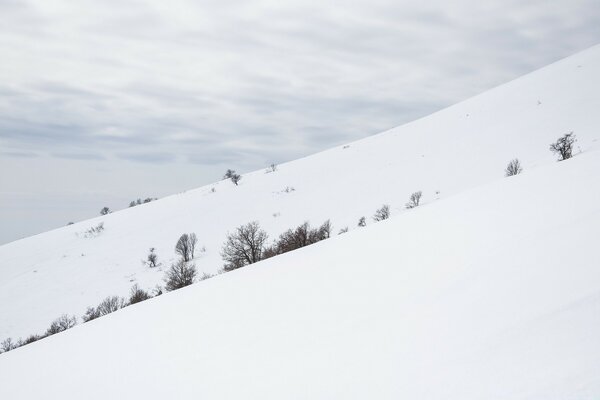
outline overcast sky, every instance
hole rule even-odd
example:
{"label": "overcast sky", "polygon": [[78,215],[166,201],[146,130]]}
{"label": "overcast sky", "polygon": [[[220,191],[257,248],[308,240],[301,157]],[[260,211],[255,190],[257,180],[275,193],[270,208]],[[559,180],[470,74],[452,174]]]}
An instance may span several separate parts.
{"label": "overcast sky", "polygon": [[118,210],[137,197],[163,196],[218,180],[227,167],[245,172],[295,158],[376,133],[426,115],[600,42],[600,8],[597,0],[389,1],[295,1],[103,0],[53,1],[0,0],[0,244],[96,215],[104,204]]}

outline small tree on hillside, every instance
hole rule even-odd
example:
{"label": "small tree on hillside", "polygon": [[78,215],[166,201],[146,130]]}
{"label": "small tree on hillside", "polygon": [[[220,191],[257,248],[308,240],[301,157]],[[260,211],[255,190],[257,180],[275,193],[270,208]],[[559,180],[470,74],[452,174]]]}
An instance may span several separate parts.
{"label": "small tree on hillside", "polygon": [[420,191],[412,193],[410,197],[408,202],[405,205],[406,209],[409,209],[414,208],[419,206],[421,197],[422,197],[422,193],[423,192]]}
{"label": "small tree on hillside", "polygon": [[224,179],[229,179],[237,186],[240,180],[241,180],[241,176],[234,171],[236,170],[228,169],[225,174],[224,177]]}
{"label": "small tree on hillside", "polygon": [[16,348],[17,346],[18,345],[14,342],[13,342],[12,338],[8,338],[6,339],[0,343],[0,352],[7,352],[12,350]]}
{"label": "small tree on hillside", "polygon": [[106,215],[112,212],[111,211],[109,208],[109,207],[103,207],[100,212],[101,215]]}
{"label": "small tree on hillside", "polygon": [[373,217],[373,220],[377,222],[380,221],[388,219],[390,216],[390,209],[389,205],[383,205],[381,208],[376,211]]}
{"label": "small tree on hillside", "polygon": [[181,236],[176,244],[175,249],[176,253],[182,257],[185,262],[191,261],[194,257],[195,248],[197,243],[197,238],[194,232],[189,234],[185,234],[181,235]]}
{"label": "small tree on hillside", "polygon": [[194,264],[189,264],[181,258],[180,260],[175,263],[171,265],[170,269],[167,271],[165,281],[166,282],[165,289],[168,291],[172,291],[192,284],[196,276],[197,272],[196,268]]}
{"label": "small tree on hillside", "polygon": [[516,175],[521,173],[523,169],[522,168],[520,162],[516,157],[515,159],[511,160],[507,166],[505,170],[505,176],[507,177]]}
{"label": "small tree on hillside", "polygon": [[263,257],[263,253],[268,236],[266,232],[261,229],[257,221],[255,221],[239,227],[232,233],[228,234],[225,244],[223,246],[221,253],[223,259],[226,263],[224,267],[225,272],[235,269],[260,261]]}
{"label": "small tree on hillside", "polygon": [[100,303],[96,309],[98,316],[103,316],[109,314],[118,310],[125,306],[125,301],[122,297],[116,296],[109,296]]}
{"label": "small tree on hillside", "polygon": [[146,291],[142,289],[136,284],[131,288],[130,293],[130,295],[128,303],[129,305],[134,304],[150,299],[152,297]]}
{"label": "small tree on hillside", "polygon": [[357,226],[360,227],[365,227],[366,225],[366,219],[363,215],[359,220]]}
{"label": "small tree on hillside", "polygon": [[158,257],[156,253],[155,252],[155,248],[150,248],[147,256],[146,265],[147,265],[151,268],[157,267],[161,265],[158,261]]}
{"label": "small tree on hillside", "polygon": [[574,144],[577,140],[575,135],[571,132],[561,137],[554,143],[550,144],[550,150],[554,153],[559,154],[559,161],[568,159],[572,157],[572,149]]}
{"label": "small tree on hillside", "polygon": [[46,334],[48,336],[64,331],[71,328],[77,324],[77,320],[75,316],[70,317],[66,314],[65,314],[52,322],[51,326],[47,329]]}

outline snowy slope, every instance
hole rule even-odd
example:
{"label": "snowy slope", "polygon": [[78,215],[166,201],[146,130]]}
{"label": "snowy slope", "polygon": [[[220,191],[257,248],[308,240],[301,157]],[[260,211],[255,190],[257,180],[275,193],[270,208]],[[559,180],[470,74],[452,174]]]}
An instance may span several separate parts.
{"label": "snowy slope", "polygon": [[[155,202],[83,222],[1,246],[0,293],[0,338],[17,337],[43,332],[52,320],[63,313],[81,315],[87,306],[94,305],[108,295],[126,295],[135,282],[148,289],[163,281],[164,268],[151,270],[140,263],[150,247],[155,247],[166,268],[175,257],[173,246],[183,232],[195,232],[206,251],[195,260],[200,271],[215,272],[223,265],[219,253],[227,232],[244,223],[257,219],[272,237],[306,220],[316,225],[330,218],[336,231],[346,226],[355,229],[357,220],[364,215],[369,220],[374,211],[384,203],[391,204],[393,215],[404,214],[403,206],[411,192],[423,190],[425,203],[444,201],[454,195],[486,183],[503,179],[503,170],[510,158],[519,157],[528,175],[541,166],[555,164],[555,158],[548,150],[548,144],[564,133],[574,131],[579,140],[578,145],[584,154],[597,148],[596,140],[600,137],[600,46],[588,50],[425,118],[372,137],[282,165],[273,173],[256,172],[244,175],[239,187],[225,181],[165,198]],[[105,230],[98,238],[84,238],[81,233],[100,222],[104,222]],[[282,190],[291,186],[296,190],[288,193]]]}
{"label": "snowy slope", "polygon": [[596,246],[600,231],[600,151],[594,149],[562,163],[553,163],[512,178],[504,179],[416,209],[380,223],[197,284],[126,309],[0,356],[0,375],[7,384],[0,385],[0,399],[56,398],[69,399],[143,398],[148,399],[400,399],[600,399],[600,254]]}

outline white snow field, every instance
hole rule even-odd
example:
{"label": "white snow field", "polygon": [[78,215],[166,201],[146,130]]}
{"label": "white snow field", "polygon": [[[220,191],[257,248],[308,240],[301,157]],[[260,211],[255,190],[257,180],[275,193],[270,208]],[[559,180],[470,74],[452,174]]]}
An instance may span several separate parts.
{"label": "white snow field", "polygon": [[[147,289],[162,281],[166,267],[175,259],[174,245],[181,233],[195,232],[206,251],[195,258],[199,271],[216,272],[222,265],[219,252],[227,231],[256,219],[272,237],[308,219],[314,226],[330,218],[336,231],[348,225],[351,232],[142,303],[0,356],[0,399],[64,398],[359,399],[369,398],[470,399],[600,399],[600,227],[600,46],[594,47],[430,116],[378,135],[279,166],[275,173],[259,171],[244,175],[238,187],[225,181],[0,246],[0,339],[44,332],[53,319],[64,313],[79,315],[108,295],[126,295],[134,282]],[[558,163],[547,145],[572,130],[578,138],[575,158]],[[155,247],[164,266],[153,270],[141,264],[150,247]],[[517,156],[526,170],[519,176],[503,178],[505,165]],[[392,206],[392,219],[375,224],[370,217],[384,202]],[[410,193],[422,189],[424,205],[412,210],[403,210]],[[102,221],[106,230],[94,238],[85,238],[82,232]],[[369,222],[366,228],[355,227],[363,214]]]}

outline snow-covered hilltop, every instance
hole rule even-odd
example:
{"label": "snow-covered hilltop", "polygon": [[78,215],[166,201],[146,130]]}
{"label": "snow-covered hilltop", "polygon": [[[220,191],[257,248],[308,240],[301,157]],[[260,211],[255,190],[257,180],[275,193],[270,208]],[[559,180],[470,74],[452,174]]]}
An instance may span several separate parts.
{"label": "snow-covered hilltop", "polygon": [[[0,398],[60,397],[65,398],[209,398],[213,399],[366,398],[474,399],[489,398],[598,398],[600,392],[600,255],[595,248],[600,232],[600,112],[600,45],[425,118],[378,135],[279,166],[275,172],[258,171],[244,175],[237,187],[228,180],[0,246],[0,338],[43,332],[54,318],[64,313],[79,315],[108,295],[126,295],[134,283],[149,289],[162,281],[166,267],[175,259],[174,246],[181,233],[194,232],[206,250],[195,259],[199,271],[213,273],[223,266],[220,251],[228,231],[250,221],[257,221],[272,237],[307,220],[316,225],[330,218],[335,232],[348,226],[350,232],[153,299],[0,356],[0,376],[15,384],[0,385]],[[547,147],[560,136],[571,131],[577,136],[574,158],[559,163]],[[391,205],[392,219],[375,224],[370,218],[383,203]],[[504,167],[518,156],[525,173],[504,179]],[[152,246],[164,267],[151,269],[141,263]],[[404,206],[411,192],[423,191],[422,206],[409,211]],[[103,222],[104,231],[89,238],[85,231]],[[366,229],[355,226],[362,215],[368,220]]]}

